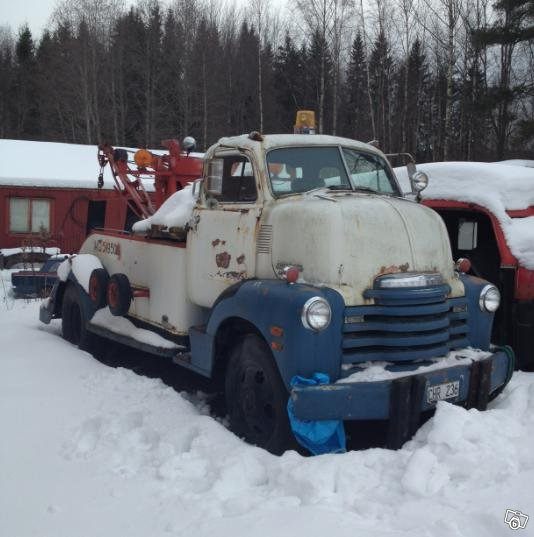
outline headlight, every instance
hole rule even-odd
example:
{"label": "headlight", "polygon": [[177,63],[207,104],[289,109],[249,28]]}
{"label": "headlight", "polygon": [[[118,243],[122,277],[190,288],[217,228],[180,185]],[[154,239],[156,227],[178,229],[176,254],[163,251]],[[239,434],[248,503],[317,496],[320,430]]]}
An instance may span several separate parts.
{"label": "headlight", "polygon": [[316,331],[321,331],[328,327],[331,319],[331,309],[329,303],[324,299],[320,297],[311,297],[304,305],[302,309],[301,319],[304,327]]}
{"label": "headlight", "polygon": [[479,306],[482,311],[491,312],[495,312],[498,308],[500,304],[501,297],[499,291],[494,285],[488,284],[482,289],[479,300]]}
{"label": "headlight", "polygon": [[411,181],[413,188],[415,192],[420,192],[425,189],[428,185],[428,177],[426,173],[420,171],[416,171],[411,177]]}

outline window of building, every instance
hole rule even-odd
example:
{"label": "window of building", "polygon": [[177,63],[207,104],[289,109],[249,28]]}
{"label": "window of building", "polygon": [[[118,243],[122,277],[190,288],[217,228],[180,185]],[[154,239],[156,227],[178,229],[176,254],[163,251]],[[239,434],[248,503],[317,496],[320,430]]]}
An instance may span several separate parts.
{"label": "window of building", "polygon": [[37,233],[50,231],[50,222],[51,200],[45,199],[15,198],[10,198],[9,223],[9,231],[12,233]]}

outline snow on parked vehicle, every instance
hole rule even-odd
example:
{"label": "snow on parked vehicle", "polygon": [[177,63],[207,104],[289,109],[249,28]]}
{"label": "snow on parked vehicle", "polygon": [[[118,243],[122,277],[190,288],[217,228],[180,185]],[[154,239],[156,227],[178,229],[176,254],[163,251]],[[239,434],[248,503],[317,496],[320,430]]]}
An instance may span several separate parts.
{"label": "snow on parked vehicle", "polygon": [[49,295],[57,278],[57,271],[60,265],[66,258],[66,256],[54,255],[44,262],[44,264],[36,270],[31,263],[32,270],[27,269],[20,271],[13,271],[11,275],[11,281],[13,292],[16,297],[44,297]]}
{"label": "snow on parked vehicle", "polygon": [[[528,269],[534,269],[534,218],[530,216],[513,217],[515,211],[527,211],[534,206],[534,170],[519,166],[502,166],[497,163],[463,162],[439,162],[419,165],[418,168],[429,175],[429,187],[420,195],[423,200],[433,199],[454,200],[460,202],[472,203],[483,207],[496,216],[500,223],[513,255]],[[405,193],[410,191],[408,176],[404,168],[396,168],[395,171]]]}
{"label": "snow on parked vehicle", "polygon": [[[437,211],[445,222],[451,243],[454,258],[468,258],[471,266],[470,272],[497,285],[502,297],[502,305],[497,312],[491,339],[498,344],[510,344],[516,353],[518,367],[527,370],[534,370],[534,168],[501,163],[446,162],[423,164],[418,167],[429,175],[429,187],[420,194],[423,203]],[[396,174],[406,192],[410,189],[406,172],[403,168],[396,168]]]}

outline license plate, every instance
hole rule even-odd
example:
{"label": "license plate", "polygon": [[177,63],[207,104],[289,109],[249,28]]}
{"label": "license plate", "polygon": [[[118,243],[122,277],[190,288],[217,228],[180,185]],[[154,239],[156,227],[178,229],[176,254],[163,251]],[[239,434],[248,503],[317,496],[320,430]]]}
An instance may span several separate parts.
{"label": "license plate", "polygon": [[459,395],[460,381],[454,381],[450,382],[431,386],[427,387],[427,403],[431,404],[441,400],[455,399]]}

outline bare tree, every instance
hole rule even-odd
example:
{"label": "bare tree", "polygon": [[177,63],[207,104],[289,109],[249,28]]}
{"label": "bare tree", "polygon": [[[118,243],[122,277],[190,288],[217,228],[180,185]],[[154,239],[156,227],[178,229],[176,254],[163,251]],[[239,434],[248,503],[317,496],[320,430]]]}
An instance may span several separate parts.
{"label": "bare tree", "polygon": [[[376,123],[374,113],[374,109],[372,99],[371,85],[369,65],[369,61],[367,61],[366,64],[367,92],[369,103],[369,109],[371,124],[372,138],[376,140],[377,134],[376,127]],[[369,44],[368,34],[366,28],[366,21],[363,3],[363,0],[360,0],[359,8],[361,33],[363,37],[363,49],[365,57],[368,58],[368,42]]]}
{"label": "bare tree", "polygon": [[324,132],[325,99],[326,81],[326,62],[328,37],[334,18],[336,0],[296,0],[296,5],[302,16],[306,34],[311,35],[317,32],[320,42],[319,93],[318,130],[320,134]]}
{"label": "bare tree", "polygon": [[332,20],[329,28],[328,37],[332,53],[333,67],[332,94],[332,134],[337,135],[339,91],[342,56],[345,51],[347,40],[348,27],[347,22],[349,19],[348,12],[352,6],[349,0],[333,0],[332,13]]}
{"label": "bare tree", "polygon": [[401,132],[401,150],[406,153],[408,144],[407,137],[407,117],[409,78],[409,60],[411,47],[415,31],[415,0],[397,0],[396,3],[401,16],[401,32],[398,33],[402,36],[401,42],[404,59],[403,88],[403,104],[401,113],[402,117],[400,124]]}
{"label": "bare tree", "polygon": [[454,84],[454,72],[456,61],[456,38],[458,30],[462,4],[462,0],[422,0],[428,11],[432,25],[426,20],[420,19],[425,28],[434,38],[437,46],[440,50],[444,50],[446,67],[446,89],[443,131],[442,130],[443,160],[449,160],[451,137],[453,96]]}
{"label": "bare tree", "polygon": [[52,19],[59,25],[68,26],[77,30],[77,34],[79,46],[78,57],[78,71],[84,117],[86,142],[91,143],[102,138],[100,92],[100,86],[103,82],[101,75],[103,64],[101,52],[105,50],[110,41],[110,30],[117,15],[122,12],[122,0],[62,0],[56,6]]}

